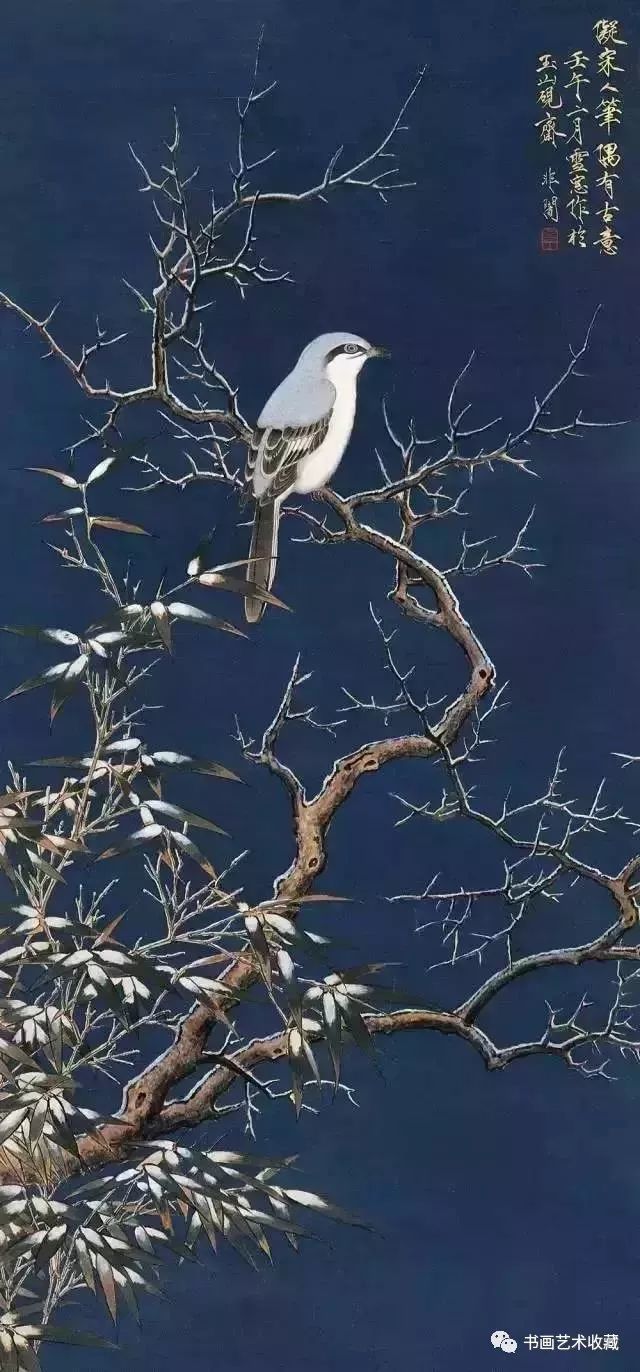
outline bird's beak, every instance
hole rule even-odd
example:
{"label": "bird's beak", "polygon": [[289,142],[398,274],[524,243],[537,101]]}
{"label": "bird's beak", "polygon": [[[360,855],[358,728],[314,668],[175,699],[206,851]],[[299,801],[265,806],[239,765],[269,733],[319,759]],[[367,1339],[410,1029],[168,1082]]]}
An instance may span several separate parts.
{"label": "bird's beak", "polygon": [[371,346],[369,350],[368,356],[376,358],[389,358],[391,354],[390,354],[389,350],[383,347]]}

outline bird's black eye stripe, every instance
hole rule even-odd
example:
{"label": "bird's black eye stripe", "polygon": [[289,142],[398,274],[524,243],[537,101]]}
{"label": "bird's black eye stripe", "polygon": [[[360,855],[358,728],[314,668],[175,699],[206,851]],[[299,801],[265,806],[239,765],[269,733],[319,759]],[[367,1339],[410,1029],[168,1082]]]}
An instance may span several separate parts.
{"label": "bird's black eye stripe", "polygon": [[354,355],[359,354],[365,351],[359,344],[353,343],[347,343],[336,346],[329,352],[326,359],[327,363],[331,362],[336,357],[344,355]]}

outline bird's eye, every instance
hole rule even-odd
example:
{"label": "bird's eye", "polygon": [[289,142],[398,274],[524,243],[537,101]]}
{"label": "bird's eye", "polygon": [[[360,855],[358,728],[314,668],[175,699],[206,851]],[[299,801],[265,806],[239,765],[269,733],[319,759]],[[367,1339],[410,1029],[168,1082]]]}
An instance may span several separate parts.
{"label": "bird's eye", "polygon": [[347,343],[344,348],[345,353],[352,355],[359,353],[361,349],[359,345],[355,343]]}

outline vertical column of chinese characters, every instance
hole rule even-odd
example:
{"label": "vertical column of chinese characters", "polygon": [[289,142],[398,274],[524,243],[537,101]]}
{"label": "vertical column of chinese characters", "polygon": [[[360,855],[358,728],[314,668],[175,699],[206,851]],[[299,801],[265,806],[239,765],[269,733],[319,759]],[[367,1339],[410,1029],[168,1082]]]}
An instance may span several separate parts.
{"label": "vertical column of chinese characters", "polygon": [[559,112],[563,106],[562,96],[557,88],[558,74],[558,63],[551,53],[544,53],[539,56],[537,70],[538,103],[544,111],[543,117],[534,125],[539,131],[539,141],[546,151],[548,160],[541,180],[544,191],[542,213],[547,222],[540,232],[540,246],[543,251],[556,251],[559,246],[559,201],[558,194],[559,182],[557,157],[559,140],[567,137],[559,127]]}
{"label": "vertical column of chinese characters", "polygon": [[566,115],[571,122],[571,131],[568,136],[566,158],[569,176],[569,196],[567,207],[572,223],[568,235],[568,246],[586,248],[586,220],[589,216],[588,151],[584,146],[584,121],[589,112],[584,103],[583,88],[591,83],[586,73],[588,66],[588,59],[582,50],[575,50],[563,64],[568,68],[569,79],[564,87],[568,94],[566,102],[574,107]]}
{"label": "vertical column of chinese characters", "polygon": [[615,61],[620,55],[617,50],[619,46],[627,46],[626,41],[619,36],[619,21],[611,19],[601,19],[592,27],[598,47],[597,68],[600,79],[600,102],[596,110],[596,121],[605,139],[596,147],[596,156],[601,172],[596,184],[604,192],[604,203],[597,213],[603,224],[595,241],[602,255],[617,256],[621,236],[615,229],[619,206],[614,202],[615,182],[619,180],[618,168],[622,160],[618,142],[612,140],[611,136],[622,122],[622,101],[619,88],[615,83],[615,77],[625,69]]}

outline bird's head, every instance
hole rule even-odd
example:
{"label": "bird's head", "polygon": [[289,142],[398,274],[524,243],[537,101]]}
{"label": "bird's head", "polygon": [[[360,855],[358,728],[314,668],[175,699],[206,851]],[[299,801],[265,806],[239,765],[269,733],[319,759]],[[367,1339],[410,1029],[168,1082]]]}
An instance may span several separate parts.
{"label": "bird's head", "polygon": [[335,384],[356,378],[366,361],[372,358],[389,356],[387,349],[373,345],[363,338],[354,334],[337,332],[321,335],[309,344],[302,355],[305,364],[318,368]]}

